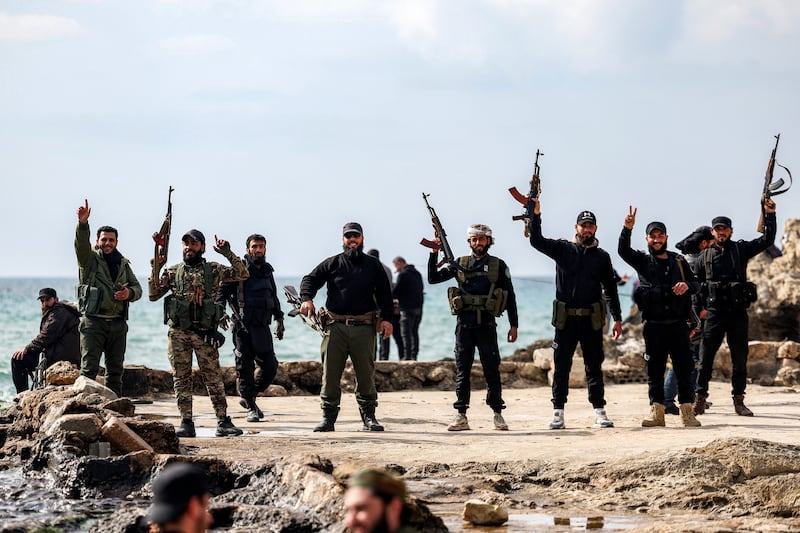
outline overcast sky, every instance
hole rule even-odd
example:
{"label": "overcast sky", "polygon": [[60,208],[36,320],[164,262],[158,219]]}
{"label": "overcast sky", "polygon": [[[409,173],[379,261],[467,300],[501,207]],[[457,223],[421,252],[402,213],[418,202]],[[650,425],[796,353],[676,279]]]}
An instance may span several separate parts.
{"label": "overcast sky", "polygon": [[[247,234],[258,232],[268,235],[268,257],[280,275],[301,275],[340,250],[341,226],[350,219],[363,223],[367,247],[378,248],[386,264],[397,254],[424,269],[428,252],[417,243],[433,233],[420,193],[427,191],[445,226],[456,254],[466,253],[466,225],[480,221],[495,229],[494,253],[508,261],[514,275],[553,274],[552,261],[532,249],[511,217],[522,209],[506,191],[512,185],[526,192],[536,150],[541,148],[542,207],[545,236],[571,238],[577,212],[588,208],[598,214],[598,237],[620,271],[631,270],[616,256],[616,241],[630,203],[640,210],[633,246],[644,248],[644,227],[651,219],[666,222],[672,243],[720,213],[733,217],[736,238],[755,238],[764,171],[777,132],[782,134],[778,160],[800,172],[800,2],[789,0],[551,0],[291,0],[4,0],[0,5],[0,171],[5,199],[0,215],[4,240],[0,276],[76,276],[73,242],[77,206],[89,198],[92,230],[107,223],[120,229],[120,247],[145,283],[153,248],[150,236],[162,224],[168,186],[175,186],[172,263],[179,261],[180,236],[191,227],[230,240],[241,254]],[[777,199],[780,236],[786,218],[800,218],[800,190],[795,189]]]}

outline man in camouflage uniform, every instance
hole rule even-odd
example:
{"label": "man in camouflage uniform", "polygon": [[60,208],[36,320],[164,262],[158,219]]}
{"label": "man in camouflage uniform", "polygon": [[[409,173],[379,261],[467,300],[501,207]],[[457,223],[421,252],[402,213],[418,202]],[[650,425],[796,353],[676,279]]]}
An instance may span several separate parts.
{"label": "man in camouflage uniform", "polygon": [[174,377],[174,388],[181,417],[180,427],[175,433],[180,437],[196,437],[192,415],[192,351],[196,354],[199,367],[218,420],[216,436],[240,435],[243,431],[233,425],[227,413],[227,403],[220,369],[218,348],[225,339],[216,329],[223,310],[214,300],[221,282],[246,280],[249,274],[242,260],[232,252],[229,242],[215,238],[214,250],[226,257],[231,263],[230,268],[215,262],[207,262],[203,256],[205,249],[205,237],[198,229],[189,230],[182,238],[183,248],[183,262],[167,268],[159,280],[149,279],[149,297],[151,301],[157,300],[171,290],[171,294],[165,302],[165,319],[170,328],[168,334],[168,354]]}
{"label": "man in camouflage uniform", "polygon": [[118,231],[109,225],[98,228],[96,244],[93,250],[90,241],[90,230],[88,222],[91,211],[87,201],[77,209],[78,222],[74,244],[79,270],[79,309],[83,315],[80,325],[81,375],[94,380],[98,373],[101,354],[105,353],[105,385],[121,397],[124,356],[126,348],[128,308],[130,303],[139,299],[143,291],[128,261],[117,249]]}

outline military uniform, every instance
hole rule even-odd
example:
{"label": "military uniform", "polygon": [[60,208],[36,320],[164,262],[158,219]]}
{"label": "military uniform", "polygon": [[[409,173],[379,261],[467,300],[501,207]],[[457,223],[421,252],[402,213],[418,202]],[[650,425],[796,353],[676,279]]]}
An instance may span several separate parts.
{"label": "military uniform", "polygon": [[192,421],[192,351],[196,354],[199,369],[205,384],[217,418],[224,419],[227,415],[227,403],[220,369],[218,348],[213,339],[217,335],[216,328],[223,311],[214,301],[214,296],[218,291],[221,282],[243,281],[248,278],[248,272],[241,259],[227,248],[221,252],[231,263],[230,267],[203,259],[193,267],[185,262],[167,268],[161,278],[161,282],[150,280],[149,295],[151,301],[155,301],[171,290],[171,294],[165,304],[166,321],[170,327],[168,333],[168,354],[174,377],[174,388],[182,421]]}
{"label": "military uniform", "polygon": [[[143,291],[127,259],[116,250],[111,254],[106,255],[99,249],[93,249],[90,240],[90,229],[88,223],[78,223],[74,243],[79,270],[79,304],[83,317],[79,326],[81,353],[81,375],[95,380],[98,372],[101,354],[105,353],[105,362],[106,368],[105,385],[121,396],[124,358],[126,347],[128,308],[130,303],[141,298]],[[113,294],[125,287],[131,292],[128,301],[114,300]]]}

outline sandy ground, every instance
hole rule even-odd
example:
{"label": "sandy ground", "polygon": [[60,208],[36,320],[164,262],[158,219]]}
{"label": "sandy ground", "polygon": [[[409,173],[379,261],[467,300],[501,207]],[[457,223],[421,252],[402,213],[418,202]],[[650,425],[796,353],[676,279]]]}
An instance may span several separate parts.
{"label": "sandy ground", "polygon": [[[380,394],[377,416],[386,429],[384,433],[363,433],[354,396],[345,393],[335,433],[313,433],[312,428],[321,418],[318,398],[306,396],[259,398],[259,404],[267,417],[259,423],[248,423],[236,397],[228,398],[229,412],[235,424],[245,430],[244,436],[232,438],[213,438],[215,421],[208,397],[194,397],[194,409],[199,438],[182,440],[192,452],[241,460],[263,460],[270,456],[298,457],[308,454],[318,454],[336,463],[346,461],[377,465],[396,463],[405,466],[433,462],[453,463],[545,459],[554,462],[566,461],[576,465],[619,458],[646,451],[675,450],[704,445],[716,439],[730,437],[750,437],[791,444],[800,443],[800,391],[783,387],[748,386],[746,404],[756,413],[755,417],[740,417],[734,413],[728,384],[712,382],[709,400],[714,406],[698,419],[704,424],[699,428],[682,428],[679,416],[667,416],[666,428],[642,428],[640,424],[648,409],[646,384],[611,385],[606,388],[607,410],[616,427],[608,429],[592,429],[593,414],[584,389],[571,389],[569,402],[566,407],[566,430],[548,430],[552,413],[549,387],[504,390],[507,409],[503,412],[510,431],[493,430],[491,410],[483,402],[485,391],[473,392],[473,405],[468,414],[471,431],[449,432],[445,429],[453,414],[454,392],[415,391]],[[158,416],[177,425],[179,421],[174,400],[166,397],[151,404],[137,405],[137,414]],[[257,456],[247,455],[257,450]]]}

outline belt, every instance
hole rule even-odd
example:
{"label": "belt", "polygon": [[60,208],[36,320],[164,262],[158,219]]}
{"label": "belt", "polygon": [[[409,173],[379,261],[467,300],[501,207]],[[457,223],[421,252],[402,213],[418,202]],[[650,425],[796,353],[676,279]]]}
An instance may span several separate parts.
{"label": "belt", "polygon": [[109,322],[117,320],[123,320],[123,316],[119,316],[97,315],[85,315],[89,318]]}
{"label": "belt", "polygon": [[591,308],[567,308],[565,313],[569,316],[589,316],[593,313]]}
{"label": "belt", "polygon": [[357,326],[374,325],[374,314],[373,312],[357,315],[341,315],[328,311],[328,314],[333,321],[345,324],[345,326]]}

